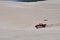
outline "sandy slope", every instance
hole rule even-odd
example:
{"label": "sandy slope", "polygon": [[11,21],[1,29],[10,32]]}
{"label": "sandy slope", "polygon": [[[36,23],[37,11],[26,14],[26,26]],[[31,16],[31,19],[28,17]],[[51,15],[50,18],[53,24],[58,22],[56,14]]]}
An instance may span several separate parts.
{"label": "sandy slope", "polygon": [[[27,3],[29,4],[25,3],[11,2],[0,2],[0,40],[60,40],[59,36],[60,38],[60,26],[59,28],[60,24],[60,4],[53,4],[45,2],[41,3],[43,2],[39,3],[41,2],[34,3],[30,4],[32,3]],[[46,28],[39,29],[35,29],[34,25],[35,27],[35,24],[41,23],[39,22],[50,24],[48,25],[53,24],[52,28],[51,26]],[[42,21],[45,19],[49,20],[46,22]]]}

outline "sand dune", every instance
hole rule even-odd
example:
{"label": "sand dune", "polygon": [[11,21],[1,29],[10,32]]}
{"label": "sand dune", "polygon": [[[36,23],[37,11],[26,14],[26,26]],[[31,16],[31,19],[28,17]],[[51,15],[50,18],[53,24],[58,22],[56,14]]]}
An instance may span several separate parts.
{"label": "sand dune", "polygon": [[[35,2],[31,3],[24,3],[20,2],[22,3],[18,2],[10,2],[0,1],[0,39],[3,40],[60,40],[59,36],[60,38],[60,26],[59,28],[60,24],[60,4],[53,4],[55,3],[51,4],[53,3],[43,2],[39,3],[41,2],[33,3]],[[49,25],[48,27],[39,29],[35,29],[35,27],[34,26],[39,23],[41,23],[39,22],[45,23]],[[44,21],[44,19],[47,19],[49,21]]]}

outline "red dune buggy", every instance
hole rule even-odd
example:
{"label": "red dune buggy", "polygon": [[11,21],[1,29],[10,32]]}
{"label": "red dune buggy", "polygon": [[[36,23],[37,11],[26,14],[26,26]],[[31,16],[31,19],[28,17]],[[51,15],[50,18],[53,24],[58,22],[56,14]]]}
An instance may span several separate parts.
{"label": "red dune buggy", "polygon": [[35,26],[36,29],[41,28],[45,28],[47,24],[40,23],[36,25]]}

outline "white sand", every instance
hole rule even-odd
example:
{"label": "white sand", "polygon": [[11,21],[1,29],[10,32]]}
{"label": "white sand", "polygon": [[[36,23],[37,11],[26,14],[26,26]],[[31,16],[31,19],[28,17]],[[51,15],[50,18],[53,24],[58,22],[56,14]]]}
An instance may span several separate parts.
{"label": "white sand", "polygon": [[[60,24],[60,3],[58,4],[51,3],[45,2],[43,2],[39,3],[41,2],[33,3],[24,3],[20,2],[22,3],[14,2],[4,2],[0,1],[0,40],[60,40],[59,36],[60,38],[60,26],[59,28]],[[39,22],[46,23],[49,25],[54,24],[52,26],[44,28],[38,29],[37,30],[34,26],[39,23],[41,23]],[[42,20],[46,19],[49,20],[45,22]]]}

